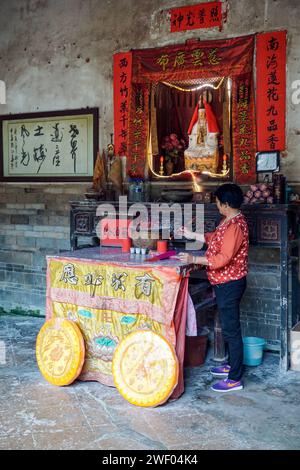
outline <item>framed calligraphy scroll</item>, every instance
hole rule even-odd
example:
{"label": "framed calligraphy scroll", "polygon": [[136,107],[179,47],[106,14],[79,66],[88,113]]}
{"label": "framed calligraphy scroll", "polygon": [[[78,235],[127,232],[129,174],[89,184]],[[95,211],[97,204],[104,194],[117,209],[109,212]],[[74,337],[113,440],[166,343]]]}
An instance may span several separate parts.
{"label": "framed calligraphy scroll", "polygon": [[99,124],[98,108],[88,108],[64,111],[33,113],[0,116],[0,180],[8,181],[90,181],[93,175],[94,164],[98,148]]}

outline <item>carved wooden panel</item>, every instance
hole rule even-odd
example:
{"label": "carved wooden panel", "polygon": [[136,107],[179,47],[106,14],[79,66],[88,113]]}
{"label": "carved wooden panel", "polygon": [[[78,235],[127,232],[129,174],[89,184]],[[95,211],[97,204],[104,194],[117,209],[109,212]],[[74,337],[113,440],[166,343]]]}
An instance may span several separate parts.
{"label": "carved wooden panel", "polygon": [[276,219],[264,218],[260,219],[259,218],[258,235],[258,241],[267,243],[268,242],[279,242],[280,240],[280,220]]}
{"label": "carved wooden panel", "polygon": [[246,217],[248,227],[249,231],[249,240],[251,243],[255,243],[257,240],[257,223],[256,218]]}
{"label": "carved wooden panel", "polygon": [[75,215],[75,232],[80,233],[89,233],[90,231],[90,215],[86,213],[80,213]]}
{"label": "carved wooden panel", "polygon": [[99,223],[101,218],[97,216],[94,216],[93,219],[93,224],[92,229],[94,233],[97,233],[97,227]]}

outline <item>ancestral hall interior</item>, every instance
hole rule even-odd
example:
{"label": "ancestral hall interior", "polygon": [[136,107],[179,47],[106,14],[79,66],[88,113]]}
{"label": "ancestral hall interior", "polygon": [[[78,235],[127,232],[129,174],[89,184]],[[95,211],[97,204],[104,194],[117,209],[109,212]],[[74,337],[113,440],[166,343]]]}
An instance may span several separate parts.
{"label": "ancestral hall interior", "polygon": [[[0,25],[0,394],[3,398],[0,413],[0,449],[59,449],[140,450],[257,449],[299,449],[297,387],[300,383],[298,358],[300,353],[300,253],[300,94],[299,90],[300,6],[296,0],[171,0],[71,0],[1,0]],[[224,337],[214,287],[207,277],[208,267],[194,260],[207,255],[208,237],[192,251],[190,261],[180,261],[179,253],[188,253],[189,237],[177,237],[175,218],[188,210],[192,229],[199,213],[203,214],[201,233],[215,232],[224,222],[214,193],[226,183],[239,185],[244,201],[235,215],[243,216],[249,232],[247,286],[240,303],[240,322],[243,345],[244,390],[234,390],[231,396],[214,394],[212,368],[231,360]],[[145,217],[136,240],[129,229],[142,213]],[[151,212],[154,205],[170,216],[169,220]],[[72,348],[63,340],[72,337]]]}

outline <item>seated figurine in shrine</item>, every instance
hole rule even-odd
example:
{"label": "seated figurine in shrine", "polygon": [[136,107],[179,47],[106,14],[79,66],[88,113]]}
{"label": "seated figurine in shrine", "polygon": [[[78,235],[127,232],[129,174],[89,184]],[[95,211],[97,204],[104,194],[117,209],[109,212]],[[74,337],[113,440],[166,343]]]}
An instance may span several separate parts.
{"label": "seated figurine in shrine", "polygon": [[219,154],[218,143],[219,127],[211,105],[204,100],[202,105],[202,98],[200,98],[196,107],[188,129],[189,139],[189,147],[184,151],[185,163],[185,169],[190,170],[201,171],[205,170],[215,172],[217,171]]}

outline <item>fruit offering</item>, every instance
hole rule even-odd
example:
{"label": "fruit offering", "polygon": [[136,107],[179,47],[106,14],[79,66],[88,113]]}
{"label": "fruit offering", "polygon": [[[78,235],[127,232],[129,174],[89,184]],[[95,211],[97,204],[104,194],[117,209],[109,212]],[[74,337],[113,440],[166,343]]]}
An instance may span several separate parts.
{"label": "fruit offering", "polygon": [[265,183],[258,183],[258,184],[250,186],[250,190],[247,191],[244,196],[244,203],[246,204],[261,203],[269,204],[273,204],[274,200],[273,195],[273,186]]}

